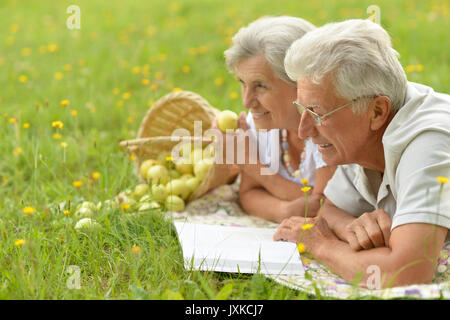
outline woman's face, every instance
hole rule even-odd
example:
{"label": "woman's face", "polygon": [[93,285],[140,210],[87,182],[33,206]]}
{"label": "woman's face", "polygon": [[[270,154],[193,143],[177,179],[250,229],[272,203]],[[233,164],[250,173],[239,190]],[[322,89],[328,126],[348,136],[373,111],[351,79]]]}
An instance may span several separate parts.
{"label": "woman's face", "polygon": [[283,128],[297,130],[300,119],[299,114],[293,102],[296,98],[296,86],[286,82],[277,77],[263,55],[256,55],[243,60],[237,65],[237,76],[242,85],[242,98],[244,107],[251,111],[256,129],[281,129]]}

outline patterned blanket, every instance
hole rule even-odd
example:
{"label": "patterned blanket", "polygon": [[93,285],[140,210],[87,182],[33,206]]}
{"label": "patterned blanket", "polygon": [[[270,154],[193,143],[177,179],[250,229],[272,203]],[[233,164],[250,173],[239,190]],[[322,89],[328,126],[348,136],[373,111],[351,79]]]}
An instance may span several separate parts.
{"label": "patterned blanket", "polygon": [[[366,297],[374,297],[384,299],[407,298],[434,299],[450,299],[450,241],[444,245],[440,252],[439,261],[432,284],[426,285],[415,285],[376,290],[365,289],[349,283],[315,260],[302,257],[302,262],[305,269],[305,276],[266,275],[267,277],[281,284],[316,297],[346,299],[352,299]],[[219,187],[200,198],[188,204],[184,212],[179,213],[171,212],[171,217],[176,221],[185,221],[193,223],[213,224],[230,226],[269,227],[277,227],[278,224],[248,215],[242,209],[238,200],[239,178],[232,184]]]}

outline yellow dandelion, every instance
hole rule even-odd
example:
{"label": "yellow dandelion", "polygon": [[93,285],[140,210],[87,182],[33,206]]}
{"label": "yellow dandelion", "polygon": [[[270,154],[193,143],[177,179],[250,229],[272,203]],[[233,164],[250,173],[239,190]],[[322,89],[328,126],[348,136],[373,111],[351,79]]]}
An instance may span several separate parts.
{"label": "yellow dandelion", "polygon": [[408,65],[407,67],[406,65],[405,71],[408,73],[412,72],[416,70],[416,66],[414,65]]}
{"label": "yellow dandelion", "polygon": [[21,51],[21,55],[25,57],[30,55],[32,53],[32,49],[30,48],[23,48]]}
{"label": "yellow dandelion", "polygon": [[306,193],[309,191],[310,191],[311,187],[306,186],[302,188],[301,187],[301,191],[302,191]]}
{"label": "yellow dandelion", "polygon": [[132,206],[129,204],[121,204],[120,207],[122,210],[127,210]]}
{"label": "yellow dandelion", "polygon": [[24,123],[23,126],[24,129],[27,129],[31,126],[30,123]]}
{"label": "yellow dandelion", "polygon": [[140,67],[138,66],[136,66],[132,68],[132,73],[137,74],[140,72]]}
{"label": "yellow dandelion", "polygon": [[8,120],[10,124],[15,124],[17,121],[17,119],[13,117]]}
{"label": "yellow dandelion", "polygon": [[54,75],[54,79],[59,80],[63,79],[64,75],[62,72],[56,72]]}
{"label": "yellow dandelion", "polygon": [[70,101],[66,99],[64,101],[63,99],[60,103],[61,106],[65,107],[69,105],[70,103]]}
{"label": "yellow dandelion", "polygon": [[171,90],[174,92],[178,92],[183,91],[183,89],[176,87]]}
{"label": "yellow dandelion", "polygon": [[18,79],[20,81],[18,82],[25,83],[28,81],[28,77],[25,75],[20,75]]}
{"label": "yellow dandelion", "polygon": [[126,92],[122,94],[122,98],[126,100],[129,99],[130,99],[131,95],[131,93],[130,92]]}
{"label": "yellow dandelion", "polygon": [[64,210],[63,214],[64,212],[64,216],[65,214],[66,216],[70,214],[70,211],[68,210]]}
{"label": "yellow dandelion", "polygon": [[40,46],[39,46],[38,50],[40,54],[45,54],[47,51],[47,46],[42,45]]}
{"label": "yellow dandelion", "polygon": [[305,186],[307,186],[308,182],[308,179],[304,178],[302,179],[301,180],[302,184]]}
{"label": "yellow dandelion", "polygon": [[127,122],[129,123],[133,123],[134,119],[134,118],[130,116],[130,117],[127,118]]}
{"label": "yellow dandelion", "polygon": [[10,27],[11,34],[12,33],[17,33],[19,30],[19,25],[17,24],[12,24]]}
{"label": "yellow dandelion", "polygon": [[315,225],[313,224],[305,224],[300,227],[304,230],[306,230],[310,229]]}
{"label": "yellow dandelion", "polygon": [[221,77],[217,77],[214,81],[215,85],[218,86],[222,85],[223,83],[223,79]]}
{"label": "yellow dandelion", "polygon": [[208,49],[207,46],[203,45],[198,48],[198,53],[200,54],[204,54],[206,53]]}
{"label": "yellow dandelion", "polygon": [[297,245],[297,249],[300,254],[303,254],[306,250],[305,245],[302,243],[298,243]]}
{"label": "yellow dandelion", "polygon": [[73,185],[75,188],[80,188],[83,184],[83,182],[78,180],[79,181],[75,181],[74,180]]}
{"label": "yellow dandelion", "polygon": [[13,155],[16,156],[20,156],[18,155],[22,154],[22,148],[18,147],[17,148],[13,150]]}
{"label": "yellow dandelion", "polygon": [[27,206],[22,209],[23,213],[27,215],[31,215],[35,213],[36,212],[35,208],[34,208],[31,206]]}
{"label": "yellow dandelion", "polygon": [[53,134],[53,139],[58,140],[60,140],[62,137],[62,135],[58,133],[54,133],[56,134]]}
{"label": "yellow dandelion", "polygon": [[94,180],[98,180],[101,176],[102,175],[98,172],[93,172],[92,175],[91,175]]}
{"label": "yellow dandelion", "polygon": [[416,70],[420,72],[423,71],[424,67],[423,65],[419,64],[420,65],[416,65]]}
{"label": "yellow dandelion", "polygon": [[141,80],[142,85],[149,85],[150,84],[150,80],[146,78],[145,78]]}
{"label": "yellow dandelion", "polygon": [[173,160],[172,156],[168,156],[164,159],[168,162],[173,162]]}
{"label": "yellow dandelion", "polygon": [[27,242],[23,239],[19,239],[15,241],[14,244],[16,246],[21,247]]}
{"label": "yellow dandelion", "polygon": [[66,142],[61,142],[60,146],[61,144],[61,147],[65,148],[68,147],[68,143]]}
{"label": "yellow dandelion", "polygon": [[58,45],[56,44],[50,44],[47,46],[47,50],[50,52],[56,52],[58,49]]}
{"label": "yellow dandelion", "polygon": [[160,71],[159,71],[155,73],[155,78],[159,80],[163,78],[163,73]]}
{"label": "yellow dandelion", "polygon": [[151,90],[153,91],[157,90],[158,86],[157,84],[152,84],[150,87]]}
{"label": "yellow dandelion", "polygon": [[116,95],[120,93],[120,89],[118,88],[114,88],[113,90],[113,94]]}
{"label": "yellow dandelion", "polygon": [[163,53],[159,55],[159,61],[163,62],[167,60],[167,55]]}
{"label": "yellow dandelion", "polygon": [[130,154],[129,158],[132,162],[133,161],[136,159],[135,156],[131,155]]}
{"label": "yellow dandelion", "polygon": [[156,102],[152,99],[150,99],[147,103],[148,106],[150,107],[154,105],[155,103]]}
{"label": "yellow dandelion", "polygon": [[189,73],[190,71],[190,67],[186,65],[184,65],[181,69],[182,72],[185,73]]}
{"label": "yellow dandelion", "polygon": [[77,110],[73,109],[71,111],[71,116],[76,117],[78,114]]}
{"label": "yellow dandelion", "polygon": [[192,55],[196,55],[198,52],[197,48],[190,48],[189,50],[189,54]]}
{"label": "yellow dandelion", "polygon": [[58,120],[59,121],[53,121],[52,123],[52,127],[56,128],[55,127],[60,129],[63,128],[63,124],[64,126],[63,122]]}
{"label": "yellow dandelion", "polygon": [[72,70],[72,66],[70,64],[66,64],[63,66],[63,70],[67,72],[70,72]]}
{"label": "yellow dandelion", "polygon": [[135,245],[132,247],[132,252],[137,255],[138,254],[140,254],[142,250],[141,249],[139,246]]}
{"label": "yellow dandelion", "polygon": [[441,183],[441,184],[445,184],[449,182],[449,178],[441,176],[437,176],[439,177],[436,177],[437,181]]}
{"label": "yellow dandelion", "polygon": [[231,92],[229,96],[231,100],[232,98],[233,100],[238,98],[238,96],[239,98],[238,93],[234,92]]}

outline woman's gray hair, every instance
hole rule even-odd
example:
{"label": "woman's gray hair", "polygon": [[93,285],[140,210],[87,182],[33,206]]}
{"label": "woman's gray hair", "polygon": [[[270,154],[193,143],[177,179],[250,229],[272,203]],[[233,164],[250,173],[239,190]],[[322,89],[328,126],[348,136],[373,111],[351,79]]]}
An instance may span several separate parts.
{"label": "woman's gray hair", "polygon": [[284,67],[284,60],[287,50],[295,40],[299,39],[306,33],[316,28],[314,25],[300,18],[286,16],[274,17],[266,16],[258,19],[246,26],[241,28],[232,38],[232,46],[224,52],[226,63],[228,70],[235,73],[238,64],[245,59],[256,55],[263,54],[276,75],[281,79],[289,83],[296,83],[296,80],[292,81],[287,74]]}
{"label": "woman's gray hair", "polygon": [[[333,83],[336,95],[349,100],[359,97],[382,95],[389,97],[391,101],[391,109],[393,113],[403,105],[406,93],[407,81],[406,75],[398,59],[399,53],[392,48],[390,36],[381,26],[368,20],[355,19],[336,23],[327,24],[307,34],[301,39],[294,42],[286,54],[285,63],[286,72],[292,80],[306,77],[318,85],[326,75],[332,75]],[[366,108],[367,103],[364,98],[360,103],[355,103],[354,113],[360,113]]]}

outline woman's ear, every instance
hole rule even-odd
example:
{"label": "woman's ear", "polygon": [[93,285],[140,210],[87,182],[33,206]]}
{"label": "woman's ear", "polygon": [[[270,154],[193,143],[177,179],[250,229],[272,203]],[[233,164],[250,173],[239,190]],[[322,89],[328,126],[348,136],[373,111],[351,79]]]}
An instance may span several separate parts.
{"label": "woman's ear", "polygon": [[371,123],[370,128],[374,131],[378,130],[383,127],[390,118],[391,112],[391,102],[388,96],[378,96],[372,100],[370,108],[372,109],[370,115],[371,119]]}

